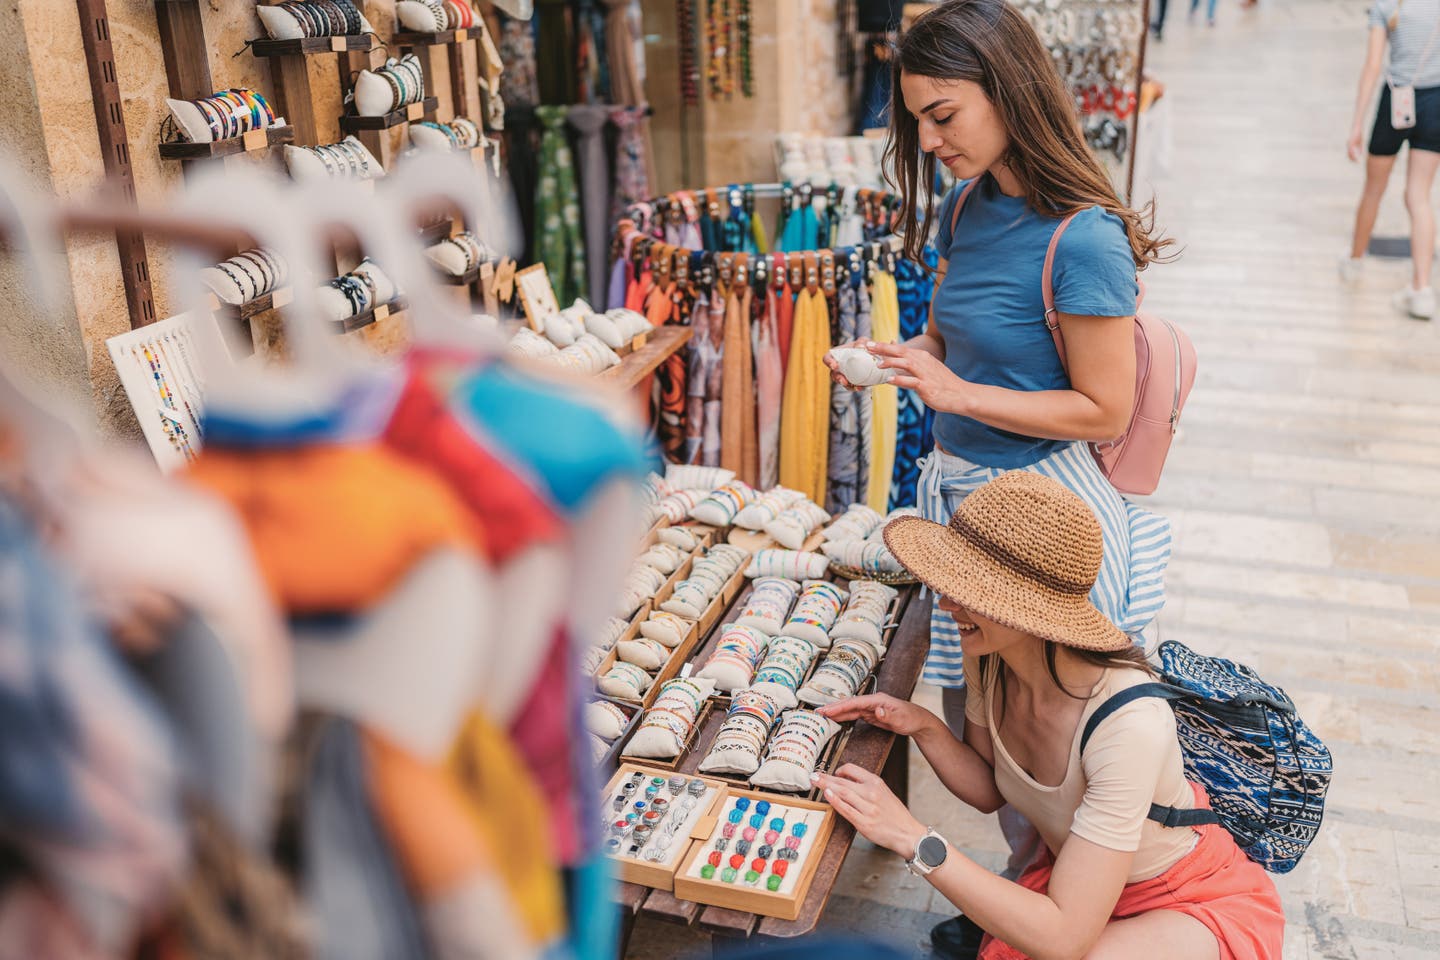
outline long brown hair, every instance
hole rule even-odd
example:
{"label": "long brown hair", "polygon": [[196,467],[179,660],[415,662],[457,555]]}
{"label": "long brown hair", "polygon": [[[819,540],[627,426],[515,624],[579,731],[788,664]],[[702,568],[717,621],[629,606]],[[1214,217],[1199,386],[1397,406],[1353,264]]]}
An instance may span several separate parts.
{"label": "long brown hair", "polygon": [[905,106],[901,85],[902,72],[943,80],[965,80],[978,84],[1003,121],[1010,144],[1004,162],[1020,181],[1030,208],[1059,218],[1097,205],[1123,220],[1137,269],[1167,258],[1162,252],[1174,242],[1155,234],[1153,201],[1140,213],[1121,203],[1105,171],[1086,143],[1072,97],[1063,84],[1049,52],[1019,10],[1003,0],[947,0],[920,16],[900,40],[892,58],[892,95],[889,137],[885,156],[887,176],[903,198],[903,237],[906,256],[918,263],[935,215],[931,186],[935,177],[935,156],[920,150],[918,121]]}
{"label": "long brown hair", "polygon": [[[1133,646],[1121,651],[1099,652],[1068,648],[1070,653],[1091,665],[1103,668],[1118,668],[1137,669],[1152,677],[1158,676],[1156,670],[1139,647]],[[981,687],[988,688],[998,680],[998,702],[995,721],[997,725],[1003,720],[1005,707],[1006,675],[1003,662],[999,654],[988,654],[980,658]],[[1056,661],[1059,644],[1045,639],[1043,643],[1043,655],[1048,674],[1057,688],[1073,699],[1087,699],[1084,695],[1073,692],[1063,684],[1059,676]],[[981,691],[975,691],[980,695],[986,695]]]}

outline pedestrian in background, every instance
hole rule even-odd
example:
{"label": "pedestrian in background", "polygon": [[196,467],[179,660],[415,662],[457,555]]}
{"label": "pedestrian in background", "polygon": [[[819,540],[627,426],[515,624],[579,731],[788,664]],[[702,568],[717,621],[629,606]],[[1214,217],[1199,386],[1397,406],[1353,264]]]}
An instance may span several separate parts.
{"label": "pedestrian in background", "polygon": [[1358,278],[1383,195],[1402,144],[1410,143],[1410,151],[1404,197],[1411,224],[1412,275],[1410,284],[1393,297],[1396,308],[1418,319],[1431,319],[1437,307],[1431,279],[1435,242],[1435,223],[1430,197],[1440,158],[1440,56],[1433,55],[1440,34],[1440,0],[1376,0],[1369,13],[1369,33],[1366,61],[1362,69],[1347,150],[1351,162],[1359,161],[1365,114],[1381,75],[1387,45],[1390,53],[1366,156],[1365,182],[1357,210],[1349,255],[1340,260],[1341,279],[1350,283]]}

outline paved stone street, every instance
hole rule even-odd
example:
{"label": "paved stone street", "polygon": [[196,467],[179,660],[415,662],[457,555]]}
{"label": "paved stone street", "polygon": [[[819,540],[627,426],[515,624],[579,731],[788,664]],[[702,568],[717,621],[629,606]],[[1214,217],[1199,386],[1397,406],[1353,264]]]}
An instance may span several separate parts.
{"label": "paved stone street", "polygon": [[[1340,288],[1334,262],[1345,245],[1362,174],[1342,153],[1365,38],[1365,5],[1357,0],[1273,0],[1250,12],[1222,0],[1217,28],[1187,22],[1184,0],[1173,0],[1164,43],[1149,47],[1152,73],[1167,85],[1173,141],[1167,168],[1152,170],[1162,224],[1186,247],[1180,260],[1147,273],[1148,307],[1187,328],[1200,354],[1200,375],[1163,483],[1149,505],[1173,518],[1176,537],[1161,637],[1249,663],[1293,695],[1307,721],[1331,745],[1337,768],[1322,834],[1298,869],[1278,879],[1289,921],[1284,960],[1413,960],[1440,956],[1440,524],[1440,324],[1414,321],[1392,312],[1389,294],[1406,282],[1407,263],[1372,262],[1355,291]],[[864,931],[926,953],[929,926],[951,913],[948,904],[892,856],[861,843],[853,851],[826,918],[832,927]],[[964,807],[941,787],[916,753],[912,760],[912,804],[917,814],[989,867],[999,868],[1005,847],[994,821]],[[705,938],[677,928],[641,923],[630,956],[661,957],[703,948]],[[1404,235],[1402,160],[1376,232]],[[938,691],[922,686],[915,699],[939,711]]]}

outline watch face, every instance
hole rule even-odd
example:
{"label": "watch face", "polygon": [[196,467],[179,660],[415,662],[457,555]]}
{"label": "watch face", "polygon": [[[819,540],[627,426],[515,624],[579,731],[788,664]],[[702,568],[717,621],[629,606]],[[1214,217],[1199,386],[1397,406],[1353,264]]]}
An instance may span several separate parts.
{"label": "watch face", "polygon": [[919,843],[917,853],[917,859],[932,869],[943,863],[946,858],[947,850],[945,841],[935,836],[925,836]]}

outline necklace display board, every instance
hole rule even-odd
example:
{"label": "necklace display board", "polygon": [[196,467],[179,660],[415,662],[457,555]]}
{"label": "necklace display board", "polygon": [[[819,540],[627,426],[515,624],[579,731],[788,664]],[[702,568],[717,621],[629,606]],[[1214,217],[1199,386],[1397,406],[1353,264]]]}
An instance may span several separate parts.
{"label": "necklace display board", "polygon": [[1148,15],[1148,0],[1017,0],[1017,5],[1049,50],[1061,77],[1073,95],[1088,143],[1110,172],[1112,181],[1127,203],[1132,192],[1137,129],[1139,89],[1143,71]]}

